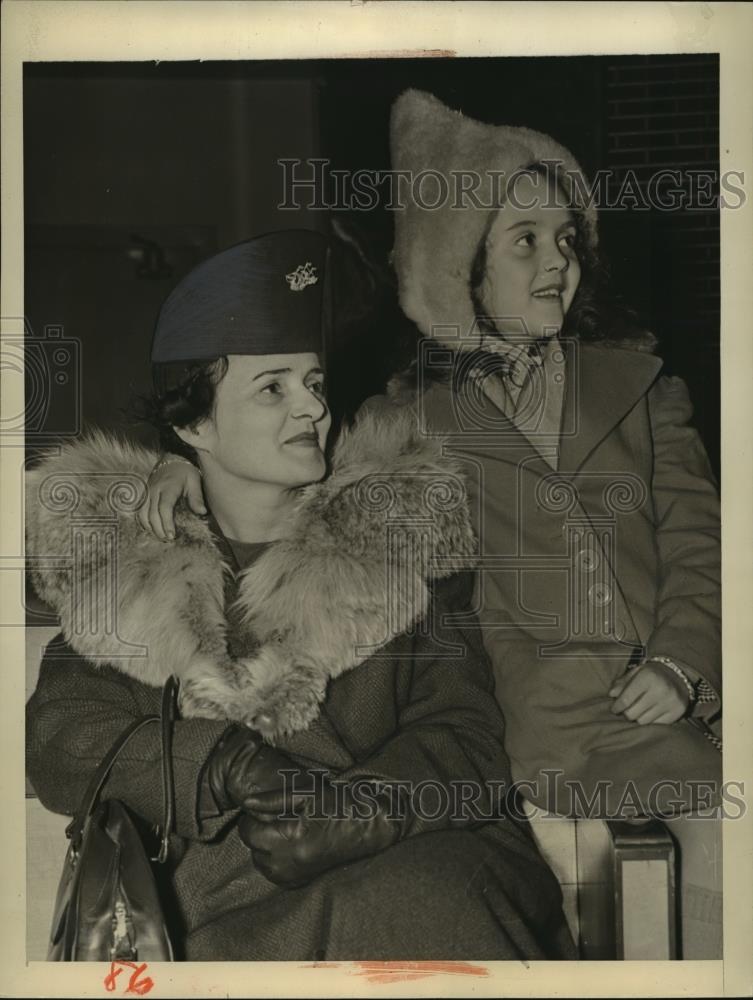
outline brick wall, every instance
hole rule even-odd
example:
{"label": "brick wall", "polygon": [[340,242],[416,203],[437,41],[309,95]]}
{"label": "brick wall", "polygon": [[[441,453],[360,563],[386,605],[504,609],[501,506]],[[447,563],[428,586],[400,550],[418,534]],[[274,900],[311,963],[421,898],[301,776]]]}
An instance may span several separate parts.
{"label": "brick wall", "polygon": [[[696,419],[714,464],[718,466],[719,440],[719,383],[718,372],[720,293],[719,266],[719,214],[716,208],[663,211],[653,208],[631,223],[633,234],[641,233],[644,249],[630,279],[643,282],[638,299],[655,333],[660,337],[662,354],[671,370],[685,378],[689,385],[696,409]],[[639,56],[609,59],[604,68],[604,106],[602,166],[614,171],[609,198],[616,196],[630,169],[645,191],[650,176],[660,170],[712,171],[719,176],[719,114],[718,55],[711,54],[671,56]],[[689,195],[691,183],[686,172],[681,187]]]}

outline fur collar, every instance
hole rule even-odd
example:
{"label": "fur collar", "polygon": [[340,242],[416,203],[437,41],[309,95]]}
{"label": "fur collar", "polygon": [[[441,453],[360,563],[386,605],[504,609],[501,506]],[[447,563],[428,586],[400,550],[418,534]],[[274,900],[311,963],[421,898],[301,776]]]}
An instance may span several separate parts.
{"label": "fur collar", "polygon": [[77,653],[97,664],[106,663],[147,684],[159,686],[173,673],[181,680],[181,706],[184,716],[228,719],[251,725],[272,741],[306,728],[318,713],[329,680],[350,669],[411,626],[428,611],[430,577],[444,577],[468,565],[475,546],[459,464],[443,455],[442,440],[420,435],[412,408],[396,406],[392,412],[365,412],[336,444],[329,478],[302,490],[288,538],[270,547],[242,576],[236,609],[245,659],[229,657],[224,602],[225,565],[206,522],[184,509],[176,514],[177,541],[166,545],[140,529],[135,517],[156,454],[101,433],[65,447],[27,474],[27,552],[37,592],[58,612],[66,639]]}

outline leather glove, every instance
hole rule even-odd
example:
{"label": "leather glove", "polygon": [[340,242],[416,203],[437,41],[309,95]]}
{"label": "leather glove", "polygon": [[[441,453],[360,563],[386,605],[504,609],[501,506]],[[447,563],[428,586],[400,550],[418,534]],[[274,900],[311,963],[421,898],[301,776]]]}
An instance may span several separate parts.
{"label": "leather glove", "polygon": [[294,779],[289,775],[285,776],[282,771],[293,772],[296,777],[300,777],[300,768],[292,759],[282,752],[264,743],[260,735],[245,727],[233,727],[226,732],[211,754],[206,765],[205,777],[218,808],[222,812],[237,808],[243,809],[252,804],[256,795],[281,790]]}
{"label": "leather glove", "polygon": [[239,835],[253,853],[254,864],[269,881],[290,887],[304,885],[321,872],[375,854],[397,842],[403,834],[403,821],[388,793],[375,791],[354,797],[351,785],[332,782],[319,773],[309,788],[301,795],[297,782],[293,792],[289,786],[284,790],[257,797],[250,812],[239,819]]}

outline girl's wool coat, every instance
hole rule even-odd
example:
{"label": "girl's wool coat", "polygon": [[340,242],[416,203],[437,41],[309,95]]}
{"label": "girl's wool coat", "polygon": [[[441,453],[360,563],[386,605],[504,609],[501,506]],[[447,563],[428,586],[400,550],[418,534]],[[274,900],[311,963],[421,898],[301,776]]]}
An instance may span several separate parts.
{"label": "girl's wool coat", "polygon": [[[138,531],[132,516],[138,490],[155,456],[101,437],[68,447],[30,474],[28,486],[28,550],[37,587],[62,618],[63,635],[46,650],[37,687],[27,708],[27,758],[30,781],[48,809],[72,814],[94,768],[116,737],[135,718],[158,710],[161,683],[172,671],[182,679],[184,708],[174,732],[177,824],[164,893],[172,902],[178,953],[188,959],[284,960],[574,957],[556,881],[540,856],[525,824],[499,811],[499,790],[510,778],[491,672],[477,633],[457,617],[468,601],[467,576],[452,573],[467,560],[474,542],[458,469],[403,411],[387,422],[366,415],[336,449],[331,477],[305,491],[286,540],[272,545],[237,580],[230,547],[206,523],[183,511],[176,544],[168,547]],[[252,722],[298,762],[346,779],[376,778],[428,789],[401,842],[372,858],[328,871],[300,889],[283,889],[264,879],[238,835],[235,812],[217,815],[201,800],[202,773],[229,720]],[[161,820],[160,745],[156,726],[128,745],[106,785],[105,795],[120,798],[150,825]],[[460,786],[477,789],[472,809],[453,814],[453,794]]]}
{"label": "girl's wool coat", "polygon": [[[448,451],[463,465],[481,555],[475,602],[495,676],[497,696],[506,718],[506,742],[515,781],[527,783],[526,796],[558,812],[581,814],[589,801],[589,814],[613,815],[624,801],[649,808],[685,808],[717,800],[721,781],[721,754],[696,726],[721,707],[720,520],[717,490],[701,440],[689,423],[693,411],[683,381],[660,376],[661,360],[647,352],[571,341],[566,346],[566,386],[561,428],[557,471],[543,459],[539,449],[485,396],[448,377],[429,379],[416,397],[415,378],[394,380],[388,396],[369,401],[367,407],[393,409],[398,402],[417,407],[425,434],[441,434]],[[704,679],[718,699],[697,705],[693,718],[670,725],[641,726],[611,712],[610,688],[631,664],[653,655],[672,658],[693,680]],[[705,782],[710,791],[699,796],[688,780]],[[450,369],[462,370],[458,357],[445,352]]]}

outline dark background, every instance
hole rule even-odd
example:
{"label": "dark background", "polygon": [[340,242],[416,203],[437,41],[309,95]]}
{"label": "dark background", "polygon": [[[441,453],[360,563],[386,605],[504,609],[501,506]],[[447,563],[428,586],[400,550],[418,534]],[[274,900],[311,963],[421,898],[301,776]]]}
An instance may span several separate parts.
{"label": "dark background", "polygon": [[[274,228],[328,228],[327,212],[281,212],[282,191],[281,157],[327,157],[336,169],[388,169],[388,114],[393,99],[408,86],[428,90],[469,116],[497,124],[523,125],[547,132],[571,150],[590,176],[598,169],[634,170],[640,181],[662,167],[718,171],[718,56],[704,55],[610,57],[351,60],[144,64],[26,64],[24,78],[24,172],[27,347],[27,439],[31,452],[56,436],[72,436],[91,424],[120,429],[149,441],[149,430],[129,416],[135,395],[149,390],[149,345],[159,305],[183,274],[203,258],[238,241]],[[695,419],[717,473],[719,462],[719,215],[714,211],[611,211],[600,215],[601,242],[611,266],[615,288],[636,308],[659,339],[668,372],[686,378],[696,409]],[[388,373],[392,324],[380,323],[343,343],[332,392],[336,407],[350,407],[382,385]],[[361,212],[357,222],[375,259],[384,263],[391,245],[391,218],[385,211]]]}

